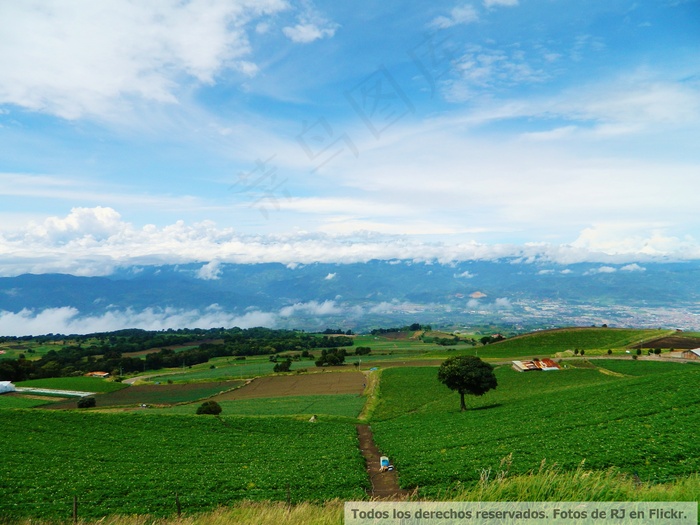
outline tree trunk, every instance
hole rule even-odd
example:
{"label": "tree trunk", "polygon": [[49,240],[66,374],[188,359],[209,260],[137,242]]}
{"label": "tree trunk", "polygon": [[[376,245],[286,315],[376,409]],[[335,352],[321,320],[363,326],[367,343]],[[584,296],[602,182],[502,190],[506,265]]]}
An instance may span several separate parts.
{"label": "tree trunk", "polygon": [[462,392],[460,392],[460,410],[462,411],[466,411],[467,409],[465,402],[465,394]]}

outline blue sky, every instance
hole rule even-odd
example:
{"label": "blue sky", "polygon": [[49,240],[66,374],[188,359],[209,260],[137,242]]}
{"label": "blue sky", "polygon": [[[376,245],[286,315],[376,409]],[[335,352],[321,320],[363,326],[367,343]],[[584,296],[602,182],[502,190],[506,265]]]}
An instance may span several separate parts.
{"label": "blue sky", "polygon": [[700,176],[700,1],[641,1],[485,0],[465,2],[235,0],[135,1],[30,0],[0,3],[0,275],[62,271],[85,275],[109,274],[116,266],[184,262],[352,262],[380,258],[459,260],[514,255],[547,257],[560,262],[644,260],[657,257],[700,258],[699,215],[695,212]]}

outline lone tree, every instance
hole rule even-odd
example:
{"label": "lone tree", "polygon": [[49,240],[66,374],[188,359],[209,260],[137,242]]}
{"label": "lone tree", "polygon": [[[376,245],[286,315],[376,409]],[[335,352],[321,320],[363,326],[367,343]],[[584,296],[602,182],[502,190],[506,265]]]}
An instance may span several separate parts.
{"label": "lone tree", "polygon": [[222,412],[222,408],[216,401],[210,400],[211,401],[206,401],[197,409],[196,414],[201,415],[203,414],[216,415],[220,414]]}
{"label": "lone tree", "polygon": [[460,407],[461,411],[466,411],[465,394],[480,396],[488,391],[497,387],[497,380],[493,371],[493,366],[474,356],[456,356],[448,359],[442,363],[438,372],[438,380],[443,383],[452,390],[456,390],[460,395]]}

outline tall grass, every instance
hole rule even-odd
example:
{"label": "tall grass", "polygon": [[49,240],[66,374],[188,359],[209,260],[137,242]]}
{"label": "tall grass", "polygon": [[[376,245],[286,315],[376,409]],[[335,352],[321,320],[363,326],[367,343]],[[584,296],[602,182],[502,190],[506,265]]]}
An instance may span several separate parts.
{"label": "tall grass", "polygon": [[[175,516],[168,518],[154,518],[148,515],[136,516],[110,516],[95,520],[78,520],[79,525],[167,525],[171,524],[186,525],[262,525],[266,524],[283,525],[333,525],[342,524],[344,503],[338,499],[321,504],[305,503],[289,506],[282,502],[242,502],[234,507],[222,508],[206,513],[183,516],[179,518]],[[73,523],[72,519],[62,521],[58,520],[48,521],[33,519],[28,519],[21,521],[4,521],[0,516],[0,523],[18,525],[67,525]]]}
{"label": "tall grass", "polygon": [[631,501],[700,501],[700,474],[693,474],[670,483],[656,484],[644,483],[637,477],[612,469],[601,471],[584,470],[583,464],[573,471],[562,471],[555,466],[545,467],[544,463],[537,472],[521,475],[509,476],[507,470],[494,472],[487,470],[482,471],[480,480],[477,485],[469,488],[456,488],[444,494],[444,499],[459,501]]}

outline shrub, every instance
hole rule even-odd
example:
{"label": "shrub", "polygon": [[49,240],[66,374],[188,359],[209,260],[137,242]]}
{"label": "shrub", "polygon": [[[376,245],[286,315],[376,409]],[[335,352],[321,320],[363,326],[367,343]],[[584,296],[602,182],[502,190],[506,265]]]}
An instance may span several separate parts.
{"label": "shrub", "polygon": [[289,372],[291,368],[292,360],[288,358],[284,361],[276,364],[275,365],[272,371],[276,373]]}
{"label": "shrub", "polygon": [[96,406],[96,401],[94,397],[83,397],[78,400],[77,405],[78,408],[91,408]]}
{"label": "shrub", "polygon": [[211,401],[206,401],[198,408],[196,413],[199,415],[217,415],[222,412],[222,408],[217,402],[210,400]]}

